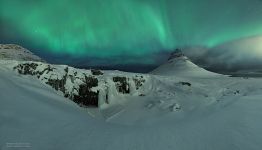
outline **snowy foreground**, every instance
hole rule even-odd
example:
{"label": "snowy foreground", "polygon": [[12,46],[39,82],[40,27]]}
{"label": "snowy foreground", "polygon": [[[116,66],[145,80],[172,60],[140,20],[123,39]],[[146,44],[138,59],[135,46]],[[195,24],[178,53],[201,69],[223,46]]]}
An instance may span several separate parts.
{"label": "snowy foreground", "polygon": [[145,93],[145,96],[122,96],[123,102],[104,109],[90,108],[82,108],[73,102],[61,96],[53,89],[49,86],[41,83],[38,79],[30,76],[23,76],[16,73],[9,67],[2,64],[0,68],[0,150],[8,149],[63,150],[128,150],[189,150],[262,150],[262,79],[256,78],[251,78],[247,79],[241,78],[232,78],[224,76],[215,75],[197,77],[193,76],[184,77],[151,75],[150,84],[147,84],[148,89]]}

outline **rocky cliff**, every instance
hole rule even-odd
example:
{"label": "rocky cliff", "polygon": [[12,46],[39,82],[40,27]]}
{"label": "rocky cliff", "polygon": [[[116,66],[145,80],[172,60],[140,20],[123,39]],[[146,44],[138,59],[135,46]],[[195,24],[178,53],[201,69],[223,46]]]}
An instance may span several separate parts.
{"label": "rocky cliff", "polygon": [[14,65],[14,70],[18,73],[22,75],[29,75],[38,78],[41,82],[50,86],[60,93],[63,96],[72,100],[81,106],[85,107],[88,106],[93,106],[98,107],[102,105],[106,104],[110,105],[111,100],[119,95],[138,96],[142,94],[141,89],[146,82],[148,77],[145,75],[136,74],[119,72],[105,72],[98,70],[86,70],[78,69],[71,67],[63,65],[54,65],[38,62],[22,62],[15,66]]}

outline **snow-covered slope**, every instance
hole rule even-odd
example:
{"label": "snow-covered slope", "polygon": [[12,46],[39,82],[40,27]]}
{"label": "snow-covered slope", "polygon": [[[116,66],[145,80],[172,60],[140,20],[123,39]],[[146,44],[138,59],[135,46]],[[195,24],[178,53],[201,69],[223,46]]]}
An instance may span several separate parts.
{"label": "snow-covered slope", "polygon": [[12,44],[0,44],[0,60],[10,60],[27,61],[36,61],[45,62],[41,58],[33,54],[33,53],[26,49],[18,45]]}
{"label": "snow-covered slope", "polygon": [[[39,79],[17,74],[6,65],[1,65],[0,72],[0,150],[16,149],[11,146],[20,146],[20,149],[55,150],[59,149],[68,150],[76,149],[81,150],[89,149],[92,150],[126,150],[130,149],[143,150],[147,149],[154,150],[164,149],[165,150],[172,150],[176,149],[181,150],[219,150],[223,149],[236,150],[260,150],[262,146],[261,140],[262,138],[262,102],[261,98],[262,94],[262,79],[249,79],[221,77],[212,79],[160,77],[156,76],[152,77],[150,85],[146,86],[148,90],[144,97],[122,97],[127,103],[109,108],[105,109],[85,108],[78,107],[76,104],[58,95],[52,88],[41,83]],[[119,110],[121,107],[121,111],[114,112],[113,110]],[[108,117],[105,121],[101,118]]]}
{"label": "snow-covered slope", "polygon": [[168,60],[168,62],[162,65],[151,72],[151,74],[169,76],[178,76],[197,77],[211,77],[220,75],[206,70],[198,66],[189,60],[189,58],[184,55],[181,51],[181,50],[178,49],[174,52],[173,52]]}
{"label": "snow-covered slope", "polygon": [[[160,76],[156,75],[130,73],[115,71],[84,70],[62,65],[53,65],[41,62],[9,60],[0,60],[0,150],[19,149],[55,150],[59,149],[68,150],[76,149],[81,150],[89,149],[94,150],[128,150],[132,149],[139,150],[149,149],[154,150],[211,150],[260,150],[262,146],[261,140],[262,136],[262,79],[242,78],[232,78],[211,73],[198,68],[187,61],[184,55],[175,53],[174,56],[182,59],[182,66],[186,67],[186,72],[196,73],[193,77],[192,73],[184,77],[185,69],[181,68],[180,74],[164,74]],[[99,107],[90,107],[84,108],[77,105],[93,104],[94,101]]]}

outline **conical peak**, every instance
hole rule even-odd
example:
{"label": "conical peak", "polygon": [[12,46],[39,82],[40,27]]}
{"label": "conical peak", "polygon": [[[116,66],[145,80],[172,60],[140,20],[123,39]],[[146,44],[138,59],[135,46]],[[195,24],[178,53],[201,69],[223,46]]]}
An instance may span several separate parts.
{"label": "conical peak", "polygon": [[173,51],[168,59],[169,60],[176,58],[183,57],[185,56],[182,51],[181,49],[175,49],[177,50]]}

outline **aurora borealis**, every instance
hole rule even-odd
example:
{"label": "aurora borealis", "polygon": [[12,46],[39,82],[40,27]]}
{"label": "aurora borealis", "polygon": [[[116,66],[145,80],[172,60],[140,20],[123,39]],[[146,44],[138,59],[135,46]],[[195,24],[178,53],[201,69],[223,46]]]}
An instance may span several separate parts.
{"label": "aurora borealis", "polygon": [[[141,59],[145,56],[157,55],[160,53],[170,51],[178,47],[195,46],[203,46],[211,48],[229,41],[262,34],[262,1],[256,0],[195,0],[54,0],[0,0],[0,21],[1,33],[0,38],[1,42],[14,42],[25,45],[35,53],[51,56],[62,55],[74,58],[93,58],[97,60],[102,59],[108,60],[115,58],[121,57],[121,59],[115,60],[115,64],[122,63],[155,64],[158,59],[150,58]],[[65,59],[61,59],[61,63]]]}

